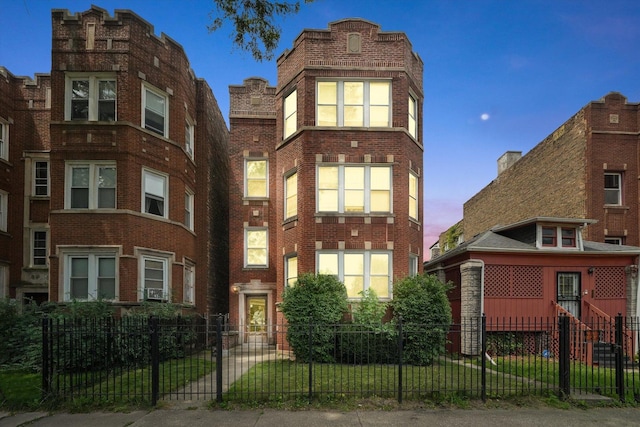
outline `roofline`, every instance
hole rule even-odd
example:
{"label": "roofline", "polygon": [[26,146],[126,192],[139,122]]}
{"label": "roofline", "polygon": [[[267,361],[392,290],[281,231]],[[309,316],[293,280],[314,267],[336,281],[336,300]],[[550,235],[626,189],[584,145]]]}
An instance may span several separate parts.
{"label": "roofline", "polygon": [[580,224],[584,224],[584,225],[597,223],[599,221],[595,219],[579,219],[575,218],[553,217],[532,217],[507,225],[497,225],[489,231],[498,232],[513,229],[521,226],[528,225],[536,223],[558,223],[579,225]]}

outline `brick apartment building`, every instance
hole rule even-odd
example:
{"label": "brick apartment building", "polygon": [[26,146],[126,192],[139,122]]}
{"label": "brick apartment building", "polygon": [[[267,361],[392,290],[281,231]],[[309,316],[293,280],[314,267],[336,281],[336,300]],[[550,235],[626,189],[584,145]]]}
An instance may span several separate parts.
{"label": "brick apartment building", "polygon": [[232,323],[237,324],[243,340],[253,339],[274,342],[272,325],[283,320],[276,308],[284,290],[303,272],[334,274],[345,283],[349,298],[357,300],[364,289],[373,288],[381,299],[392,298],[394,279],[416,273],[423,257],[422,202],[419,196],[423,187],[423,149],[422,138],[423,64],[403,32],[382,32],[378,25],[361,19],[346,19],[330,23],[326,30],[304,30],[277,60],[278,82],[274,88],[261,78],[248,78],[240,85],[230,86],[230,211],[229,232],[230,254],[230,315]]}
{"label": "brick apartment building", "polygon": [[[225,311],[228,278],[227,223],[228,130],[212,92],[205,81],[196,77],[181,46],[165,35],[156,36],[151,25],[129,10],[116,10],[113,17],[96,6],[84,12],[71,14],[66,10],[52,10],[52,62],[50,75],[37,75],[35,80],[13,76],[8,70],[0,69],[0,284],[1,296],[57,301],[106,299],[124,307],[146,300],[171,301],[201,313]],[[222,284],[222,297],[213,284]]]}
{"label": "brick apartment building", "polygon": [[593,219],[598,221],[584,230],[584,238],[591,241],[640,246],[640,191],[638,185],[640,166],[639,136],[640,132],[640,107],[638,103],[628,103],[626,98],[618,93],[609,93],[603,99],[589,103],[524,156],[519,152],[507,152],[498,161],[498,177],[464,204],[463,223],[465,241],[497,225],[511,224],[533,217],[555,217]]}

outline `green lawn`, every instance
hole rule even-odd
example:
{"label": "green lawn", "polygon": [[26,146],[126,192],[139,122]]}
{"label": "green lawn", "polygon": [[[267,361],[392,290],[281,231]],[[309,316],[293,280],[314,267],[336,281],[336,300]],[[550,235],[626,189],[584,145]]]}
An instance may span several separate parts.
{"label": "green lawn", "polygon": [[[51,397],[62,404],[88,405],[137,404],[150,403],[151,381],[151,371],[149,367],[140,369],[103,372],[94,372],[60,376],[51,385],[52,392]],[[42,405],[42,378],[40,373],[30,373],[22,371],[0,371],[0,409],[22,409],[37,408]],[[184,359],[170,360],[160,364],[160,395],[176,391],[185,385],[215,370],[215,363],[208,358],[190,357]],[[92,384],[88,387],[79,386],[86,383]]]}

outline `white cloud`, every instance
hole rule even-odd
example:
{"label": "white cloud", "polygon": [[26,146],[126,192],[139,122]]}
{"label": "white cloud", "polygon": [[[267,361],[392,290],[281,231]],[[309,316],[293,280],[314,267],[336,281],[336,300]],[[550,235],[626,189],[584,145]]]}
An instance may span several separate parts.
{"label": "white cloud", "polygon": [[482,121],[486,121],[490,119],[490,115],[487,113],[482,113],[480,117]]}

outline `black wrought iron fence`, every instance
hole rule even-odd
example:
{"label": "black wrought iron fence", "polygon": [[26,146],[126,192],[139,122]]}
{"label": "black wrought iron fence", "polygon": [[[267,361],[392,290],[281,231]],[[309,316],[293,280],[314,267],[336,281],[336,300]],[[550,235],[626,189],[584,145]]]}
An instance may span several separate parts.
{"label": "black wrought iron fence", "polygon": [[406,324],[399,320],[385,325],[271,325],[258,333],[230,323],[221,316],[211,322],[206,319],[110,319],[106,321],[57,321],[48,319],[43,322],[43,389],[47,397],[116,401],[143,401],[155,404],[158,399],[213,399],[232,402],[319,400],[378,397],[405,400],[439,399],[456,395],[472,398],[553,393],[568,396],[602,395],[622,400],[638,400],[640,396],[640,375],[637,360],[640,326],[637,319],[618,316],[613,322],[575,325],[565,315],[558,318],[532,319],[466,319],[454,325],[426,325]]}

